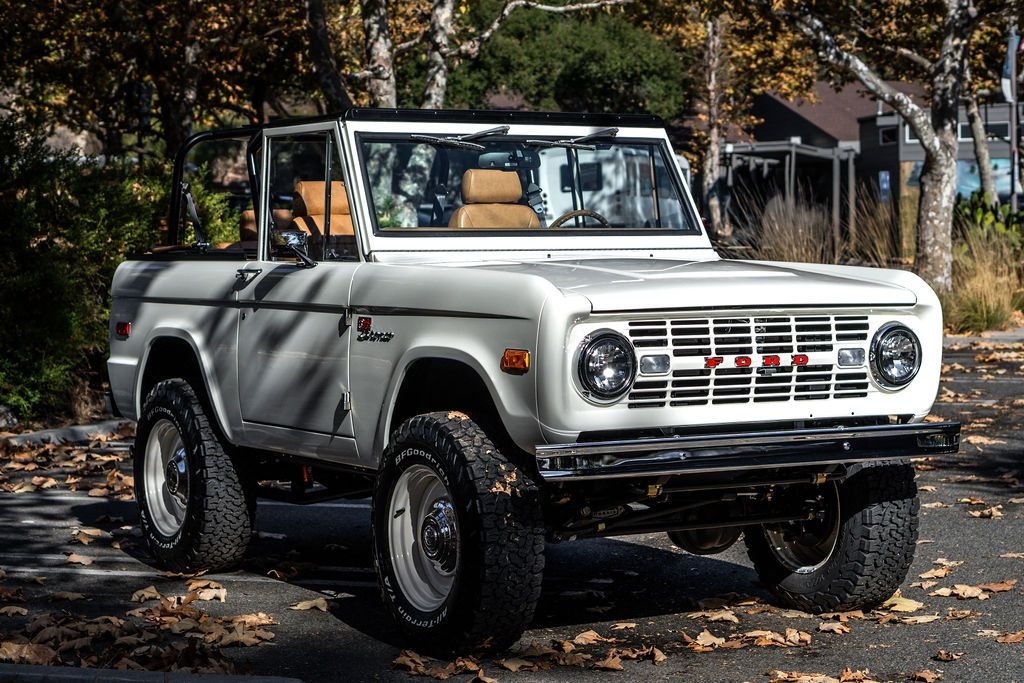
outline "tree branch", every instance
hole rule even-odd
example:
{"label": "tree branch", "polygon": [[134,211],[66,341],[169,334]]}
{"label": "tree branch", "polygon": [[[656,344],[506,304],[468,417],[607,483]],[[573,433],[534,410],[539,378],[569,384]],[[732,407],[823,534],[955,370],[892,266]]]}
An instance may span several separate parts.
{"label": "tree branch", "polygon": [[756,4],[779,17],[788,20],[815,48],[823,60],[832,67],[860,81],[869,92],[899,113],[913,130],[925,148],[937,155],[940,151],[940,140],[931,125],[928,112],[916,103],[906,94],[889,85],[860,58],[840,47],[835,37],[820,19],[807,9],[780,10],[772,8],[771,0],[754,0]]}
{"label": "tree branch", "polygon": [[508,0],[503,9],[488,28],[476,36],[447,51],[444,56],[455,56],[476,57],[479,53],[481,46],[492,37],[504,22],[515,10],[523,7],[556,14],[566,14],[586,10],[630,4],[635,0],[598,0],[560,5],[552,5],[532,0]]}
{"label": "tree branch", "polygon": [[427,34],[426,29],[412,38],[396,45],[393,50],[396,57],[403,54],[414,48],[423,42]]}

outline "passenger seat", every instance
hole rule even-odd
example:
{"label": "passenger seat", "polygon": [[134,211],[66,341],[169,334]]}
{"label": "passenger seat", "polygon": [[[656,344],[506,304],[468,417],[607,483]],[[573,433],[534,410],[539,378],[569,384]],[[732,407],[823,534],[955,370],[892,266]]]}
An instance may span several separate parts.
{"label": "passenger seat", "polygon": [[506,171],[491,169],[468,169],[463,175],[461,191],[464,204],[455,211],[449,222],[449,228],[478,229],[531,229],[541,227],[537,213],[529,206],[517,203],[524,197],[518,174],[514,171]]}
{"label": "passenger seat", "polygon": [[[290,227],[314,235],[322,235],[324,226],[326,203],[325,193],[326,187],[325,181],[301,180],[295,183],[293,203],[294,218]],[[344,181],[332,181],[331,190],[331,206],[330,229],[332,235],[354,235],[352,219]]]}

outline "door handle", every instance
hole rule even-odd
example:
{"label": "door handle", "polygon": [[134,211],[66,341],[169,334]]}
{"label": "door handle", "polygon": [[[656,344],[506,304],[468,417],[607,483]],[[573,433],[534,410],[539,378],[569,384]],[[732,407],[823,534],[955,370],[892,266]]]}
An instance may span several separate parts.
{"label": "door handle", "polygon": [[243,269],[245,268],[236,270],[236,279],[245,282],[250,275],[254,277],[262,273],[262,269]]}

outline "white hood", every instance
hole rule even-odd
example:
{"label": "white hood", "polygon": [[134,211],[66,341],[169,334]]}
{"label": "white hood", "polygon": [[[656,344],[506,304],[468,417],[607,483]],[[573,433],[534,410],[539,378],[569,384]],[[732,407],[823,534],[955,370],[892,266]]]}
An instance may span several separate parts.
{"label": "white hood", "polygon": [[885,282],[886,271],[878,269],[878,279],[864,277],[864,268],[808,266],[816,271],[802,269],[800,264],[720,260],[702,261],[684,261],[649,259],[582,259],[584,260],[531,262],[479,265],[476,268],[534,275],[545,279],[567,294],[579,294],[589,299],[595,312],[739,307],[750,308],[857,306],[913,306],[918,302],[915,293],[905,287]]}

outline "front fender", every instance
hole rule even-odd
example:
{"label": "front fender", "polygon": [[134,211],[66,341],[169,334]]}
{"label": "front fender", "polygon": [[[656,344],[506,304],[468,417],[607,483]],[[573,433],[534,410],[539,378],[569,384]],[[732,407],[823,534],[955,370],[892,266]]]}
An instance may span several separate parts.
{"label": "front fender", "polygon": [[236,435],[233,426],[240,423],[240,415],[238,420],[232,420],[229,405],[237,405],[237,401],[229,402],[224,400],[224,383],[228,378],[219,376],[214,371],[214,363],[205,350],[207,346],[200,332],[173,326],[159,326],[152,329],[147,336],[144,343],[144,351],[136,372],[133,395],[136,415],[141,416],[142,404],[145,399],[143,395],[143,380],[156,343],[162,339],[172,338],[186,343],[191,349],[197,364],[213,416],[223,433],[229,441],[236,442]]}

